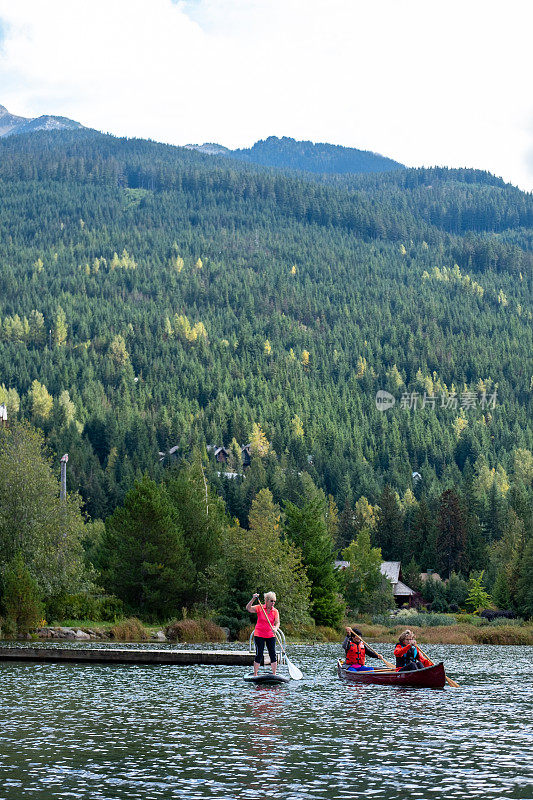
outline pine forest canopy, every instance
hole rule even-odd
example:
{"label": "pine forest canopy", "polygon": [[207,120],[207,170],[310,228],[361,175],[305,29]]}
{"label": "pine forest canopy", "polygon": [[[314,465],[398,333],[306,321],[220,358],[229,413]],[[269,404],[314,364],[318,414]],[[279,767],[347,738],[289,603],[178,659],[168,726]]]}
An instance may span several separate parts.
{"label": "pine forest canopy", "polygon": [[[69,485],[81,492],[91,516],[108,516],[144,471],[159,480],[164,469],[157,456],[173,447],[185,458],[197,447],[249,443],[254,425],[260,425],[271,451],[254,469],[255,491],[238,497],[236,483],[213,475],[232,513],[245,520],[255,492],[268,484],[277,502],[291,498],[290,475],[307,471],[326,494],[333,494],[340,508],[363,495],[376,504],[387,483],[402,496],[413,487],[412,472],[420,472],[423,486],[435,494],[472,476],[482,460],[489,474],[514,476],[516,454],[532,447],[531,282],[532,278],[533,198],[487,173],[465,169],[400,169],[369,175],[313,175],[271,168],[141,140],[127,140],[81,130],[8,137],[0,141],[0,398],[10,413],[40,425],[55,453],[69,452]],[[395,396],[395,407],[380,412],[374,402],[379,389]],[[436,402],[421,408],[424,392]],[[461,410],[461,396],[470,397],[470,404]]]}

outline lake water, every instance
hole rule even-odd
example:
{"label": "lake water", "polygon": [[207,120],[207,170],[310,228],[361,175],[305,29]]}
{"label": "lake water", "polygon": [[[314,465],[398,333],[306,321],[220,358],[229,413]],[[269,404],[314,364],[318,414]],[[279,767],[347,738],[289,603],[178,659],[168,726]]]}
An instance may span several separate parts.
{"label": "lake water", "polygon": [[[392,798],[533,798],[532,647],[426,646],[433,661],[444,659],[450,675],[461,683],[462,688],[437,690],[348,685],[336,678],[335,662],[342,650],[336,645],[290,646],[290,659],[304,671],[304,680],[277,687],[258,687],[244,683],[241,667],[0,664],[0,797],[4,800],[63,798],[103,800],[174,798],[200,798],[314,800],[363,797],[377,800]],[[385,657],[391,657],[392,646],[381,645]]]}

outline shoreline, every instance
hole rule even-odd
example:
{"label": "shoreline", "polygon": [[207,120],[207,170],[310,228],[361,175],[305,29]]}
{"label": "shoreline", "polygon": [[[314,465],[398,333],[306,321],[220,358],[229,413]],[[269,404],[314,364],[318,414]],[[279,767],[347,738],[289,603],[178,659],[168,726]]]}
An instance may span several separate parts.
{"label": "shoreline", "polygon": [[[459,623],[452,625],[430,626],[410,626],[420,644],[459,645],[488,645],[533,646],[533,622],[518,624],[483,624]],[[206,643],[215,644],[231,640],[227,636],[215,638],[207,637],[201,640],[187,637],[181,641],[165,636],[164,626],[147,626],[142,628],[142,635],[135,635],[125,638],[112,635],[109,625],[87,625],[85,620],[78,625],[74,624],[68,626],[46,626],[26,635],[4,640],[9,642],[22,641],[50,641],[58,642],[72,641],[76,642],[91,641],[114,643],[143,642],[154,644],[158,643],[179,644],[195,644]],[[393,627],[362,622],[354,622],[361,632],[364,640],[370,643],[395,644],[399,635],[408,625],[408,619]],[[327,636],[324,629],[315,632],[308,629],[301,637],[295,630],[287,634],[287,643],[307,645],[342,642],[344,632],[327,629]],[[227,630],[220,629],[225,635]]]}
{"label": "shoreline", "polygon": [[362,623],[357,624],[365,639],[386,644],[394,644],[398,639],[399,634],[408,627],[412,630],[420,644],[488,645],[533,646],[533,623],[528,623],[521,625],[500,624],[496,625],[488,624],[476,625],[465,623],[460,623],[452,625],[426,627],[409,626],[407,619],[404,623],[393,628]]}

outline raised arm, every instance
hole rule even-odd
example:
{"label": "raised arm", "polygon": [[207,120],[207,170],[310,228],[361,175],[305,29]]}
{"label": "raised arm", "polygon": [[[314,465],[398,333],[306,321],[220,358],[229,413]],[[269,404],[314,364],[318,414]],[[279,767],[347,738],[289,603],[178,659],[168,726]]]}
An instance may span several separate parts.
{"label": "raised arm", "polygon": [[246,606],[246,610],[251,613],[255,612],[256,608],[254,605],[254,601],[259,597],[259,593],[254,593],[249,601]]}

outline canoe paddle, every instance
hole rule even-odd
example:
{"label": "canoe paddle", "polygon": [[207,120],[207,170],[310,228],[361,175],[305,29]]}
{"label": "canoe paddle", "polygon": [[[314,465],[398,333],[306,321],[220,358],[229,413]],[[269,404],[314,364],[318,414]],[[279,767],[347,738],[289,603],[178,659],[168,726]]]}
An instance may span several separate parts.
{"label": "canoe paddle", "polygon": [[296,680],[300,680],[303,678],[303,674],[299,668],[290,661],[285,650],[284,649],[281,640],[278,636],[271,623],[269,619],[265,609],[262,604],[258,601],[260,606],[267,621],[280,647],[282,653],[285,657],[287,664],[289,673],[292,679]]}
{"label": "canoe paddle", "polygon": [[[445,678],[448,685],[454,688],[461,688],[459,684],[455,681],[447,676],[445,672]],[[433,663],[423,651],[422,651],[417,642],[416,646],[420,654],[424,658],[428,660],[433,667]]]}
{"label": "canoe paddle", "polygon": [[[376,653],[379,659],[386,665],[388,669],[395,670],[395,665],[394,665],[386,660],[381,654],[377,653]],[[359,638],[364,647],[368,647],[368,649],[374,651],[372,652],[376,652],[376,651],[364,642],[360,636]],[[353,632],[351,628],[349,630]]]}

